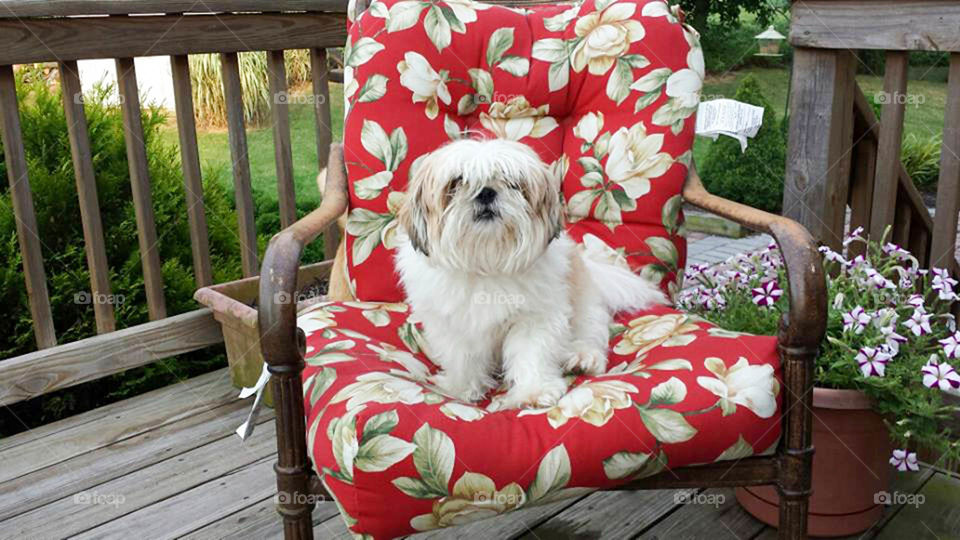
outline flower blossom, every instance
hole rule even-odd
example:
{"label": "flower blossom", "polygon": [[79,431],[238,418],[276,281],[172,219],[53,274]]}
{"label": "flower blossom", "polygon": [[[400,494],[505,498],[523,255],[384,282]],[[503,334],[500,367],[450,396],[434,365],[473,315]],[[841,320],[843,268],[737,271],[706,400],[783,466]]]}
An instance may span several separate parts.
{"label": "flower blossom", "polygon": [[931,332],[930,320],[931,316],[923,312],[921,308],[917,308],[910,318],[902,324],[916,336],[921,336]]}
{"label": "flower blossom", "polygon": [[903,472],[908,470],[915,471],[919,471],[917,455],[915,452],[910,452],[905,449],[894,449],[889,463],[899,471]]}
{"label": "flower blossom", "polygon": [[764,283],[759,287],[752,289],[753,302],[759,306],[764,307],[772,307],[783,293],[775,280],[771,280]]}
{"label": "flower blossom", "polygon": [[950,364],[937,362],[935,360],[935,354],[928,363],[922,368],[923,378],[923,384],[930,388],[938,388],[944,391],[960,389],[960,376]]}
{"label": "flower blossom", "polygon": [[849,312],[843,314],[843,332],[852,331],[856,334],[861,334],[866,326],[870,321],[870,317],[861,306],[857,306]]}
{"label": "flower blossom", "polygon": [[892,356],[886,349],[886,347],[862,347],[856,357],[858,363],[861,371],[865,377],[876,376],[883,377],[885,373],[885,366],[891,360]]}
{"label": "flower blossom", "polygon": [[938,298],[941,300],[952,301],[958,298],[953,288],[958,284],[958,281],[950,277],[949,272],[941,268],[935,268],[931,270],[934,275],[931,285],[932,289],[938,292]]}
{"label": "flower blossom", "polygon": [[960,357],[960,332],[955,332],[954,334],[944,339],[937,341],[943,346],[944,352],[944,356],[948,358],[956,358]]}

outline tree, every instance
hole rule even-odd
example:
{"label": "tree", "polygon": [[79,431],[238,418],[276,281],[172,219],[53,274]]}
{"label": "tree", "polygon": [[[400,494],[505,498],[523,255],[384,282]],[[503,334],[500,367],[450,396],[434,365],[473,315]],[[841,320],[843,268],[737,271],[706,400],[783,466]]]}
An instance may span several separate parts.
{"label": "tree", "polygon": [[766,26],[774,14],[780,10],[782,2],[778,0],[739,0],[735,1],[723,0],[680,0],[679,4],[688,17],[688,22],[696,29],[702,32],[707,30],[707,19],[711,14],[717,16],[721,25],[731,25],[738,22],[741,10],[756,14],[760,25]]}

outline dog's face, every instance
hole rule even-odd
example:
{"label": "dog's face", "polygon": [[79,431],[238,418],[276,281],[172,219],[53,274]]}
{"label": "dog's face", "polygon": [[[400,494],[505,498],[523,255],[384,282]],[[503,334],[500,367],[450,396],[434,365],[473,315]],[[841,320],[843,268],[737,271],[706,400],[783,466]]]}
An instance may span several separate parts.
{"label": "dog's face", "polygon": [[531,148],[521,143],[498,139],[489,141],[463,140],[452,142],[421,158],[412,175],[405,202],[399,214],[400,222],[415,248],[440,265],[450,269],[489,275],[513,274],[528,268],[562,230],[562,206],[559,179]]}

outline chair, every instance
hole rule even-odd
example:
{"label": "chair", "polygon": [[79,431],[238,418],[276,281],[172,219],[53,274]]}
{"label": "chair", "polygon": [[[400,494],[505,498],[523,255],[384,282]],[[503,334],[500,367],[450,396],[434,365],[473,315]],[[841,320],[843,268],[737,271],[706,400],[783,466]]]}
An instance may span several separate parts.
{"label": "chair", "polygon": [[[780,538],[805,538],[812,455],[810,410],[814,359],[826,327],[825,283],[815,242],[799,224],[707,193],[688,154],[693,139],[690,96],[675,91],[684,81],[667,84],[667,75],[685,69],[696,46],[680,15],[660,2],[643,0],[538,6],[525,11],[455,0],[432,7],[416,2],[380,1],[353,21],[345,60],[357,83],[344,85],[351,106],[344,140],[364,151],[332,146],[322,206],[272,238],[261,271],[259,312],[262,350],[271,372],[277,415],[279,511],[287,538],[312,538],[313,495],[335,498],[349,525],[384,536],[445,526],[594,489],[650,489],[775,484],[780,495]],[[608,378],[576,379],[577,390],[592,391],[590,405],[574,410],[496,411],[455,402],[433,392],[421,377],[429,368],[396,286],[389,255],[391,192],[403,190],[403,174],[415,158],[471,127],[524,140],[540,152],[558,151],[573,236],[581,241],[621,248],[613,252],[675,293],[686,247],[679,234],[680,200],[774,236],[788,271],[790,306],[776,338],[727,334],[667,308],[619,316]],[[303,248],[348,210],[351,214],[331,274],[331,303],[316,305],[298,319],[295,304],[281,300],[295,297],[297,271]],[[610,192],[592,183],[591,171],[604,178],[620,174],[610,164],[619,145],[645,140],[648,126],[668,154],[661,167],[659,153],[646,162],[647,177],[635,172]],[[487,433],[514,439],[518,457],[487,459],[476,471],[452,460],[471,450],[462,438]],[[709,379],[740,368],[753,369],[770,381],[760,398],[738,399]],[[578,52],[576,39],[613,20],[623,47]],[[667,339],[627,338],[644,323],[667,320],[677,324]],[[731,366],[697,348],[737,350],[743,361]],[[404,119],[411,135],[380,127],[406,111],[415,111],[416,120]],[[424,81],[460,81],[430,95],[416,93]],[[688,443],[694,435],[714,439],[715,449]],[[465,39],[470,23],[482,29],[482,41]],[[580,431],[561,445],[559,428]],[[376,491],[393,490],[389,509]],[[601,144],[604,117],[611,137]],[[619,437],[632,450],[616,451]],[[684,350],[695,362],[673,358]]]}

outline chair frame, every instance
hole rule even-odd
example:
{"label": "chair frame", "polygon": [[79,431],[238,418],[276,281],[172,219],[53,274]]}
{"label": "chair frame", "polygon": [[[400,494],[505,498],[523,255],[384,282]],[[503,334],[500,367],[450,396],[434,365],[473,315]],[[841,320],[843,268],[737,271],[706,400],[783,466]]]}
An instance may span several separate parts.
{"label": "chair frame", "polygon": [[[812,397],[814,361],[826,329],[826,284],[817,245],[806,229],[794,221],[707,193],[692,162],[682,192],[685,202],[773,236],[781,250],[787,273],[790,307],[780,320],[778,347],[783,373],[782,437],[774,455],[674,469],[612,489],[625,490],[702,487],[726,487],[776,484],[780,498],[779,519],[779,539],[806,538],[808,498],[811,493],[812,443]],[[312,512],[315,500],[331,500],[311,466],[308,455],[301,374],[304,367],[305,336],[297,327],[295,303],[280,300],[296,297],[297,274],[303,249],[346,211],[348,204],[347,176],[340,144],[331,145],[326,186],[321,206],[272,238],[264,256],[260,284],[259,321],[261,347],[272,377],[279,462],[275,465],[279,497],[278,510],[283,519],[285,539],[313,539]]]}
{"label": "chair frame", "polygon": [[[812,398],[814,362],[825,333],[827,317],[825,277],[817,244],[805,228],[795,221],[710,194],[704,186],[692,161],[681,193],[685,202],[772,236],[780,248],[786,267],[790,308],[781,318],[777,339],[783,379],[782,436],[775,454],[673,469],[611,489],[625,490],[776,485],[779,496],[779,539],[806,539],[813,452],[812,437]],[[283,520],[286,540],[313,539],[312,513],[316,500],[332,500],[309,463],[301,373],[304,367],[305,337],[296,324],[296,303],[282,300],[296,297],[298,268],[304,247],[336,223],[348,209],[348,183],[341,144],[331,144],[322,206],[271,238],[262,263],[258,307],[261,348],[270,373],[276,412],[278,459],[275,468],[279,498],[277,509]],[[340,241],[330,280],[330,296],[334,299],[348,299],[342,273],[345,255],[345,240]],[[518,6],[566,2],[570,0],[484,0],[489,3]],[[354,14],[358,16],[367,6],[367,0],[355,0]]]}

